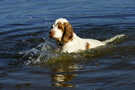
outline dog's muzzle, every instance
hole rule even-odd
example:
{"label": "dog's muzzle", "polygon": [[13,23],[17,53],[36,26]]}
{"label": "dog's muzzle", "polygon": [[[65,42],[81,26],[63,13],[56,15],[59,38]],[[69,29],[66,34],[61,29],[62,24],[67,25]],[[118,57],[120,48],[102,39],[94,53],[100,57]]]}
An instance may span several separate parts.
{"label": "dog's muzzle", "polygon": [[49,33],[49,35],[52,39],[54,36],[54,31],[52,29]]}

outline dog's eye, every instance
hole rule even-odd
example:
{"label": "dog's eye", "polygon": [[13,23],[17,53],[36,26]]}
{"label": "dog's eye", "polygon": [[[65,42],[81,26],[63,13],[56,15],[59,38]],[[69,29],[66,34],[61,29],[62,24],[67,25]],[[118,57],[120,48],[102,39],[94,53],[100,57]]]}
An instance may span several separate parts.
{"label": "dog's eye", "polygon": [[61,29],[63,27],[59,26],[58,25],[58,29]]}

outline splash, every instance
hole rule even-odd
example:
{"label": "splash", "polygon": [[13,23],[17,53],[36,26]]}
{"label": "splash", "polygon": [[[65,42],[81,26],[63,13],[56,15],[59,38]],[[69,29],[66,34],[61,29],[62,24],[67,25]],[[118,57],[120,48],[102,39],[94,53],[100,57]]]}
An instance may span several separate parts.
{"label": "splash", "polygon": [[49,43],[50,42],[47,42],[39,44],[36,48],[33,48],[29,50],[25,51],[25,58],[27,55],[29,60],[25,62],[26,65],[37,64],[45,63],[52,57],[56,57],[57,55],[57,53],[54,53],[53,50],[54,50]]}
{"label": "splash", "polygon": [[84,62],[91,58],[91,59],[96,56],[97,57],[102,54],[106,54],[103,52],[106,52],[110,50],[109,48],[111,47],[106,48],[104,47],[100,47],[96,49],[86,50],[88,51],[77,53],[71,53],[73,54],[65,53],[59,53],[55,51],[55,50],[46,43],[43,43],[39,45],[37,46],[39,47],[33,48],[24,52],[25,53],[24,57],[29,59],[25,61],[25,65],[38,65],[47,64],[51,65],[55,63],[55,64],[60,62],[63,63],[61,62],[67,63]]}

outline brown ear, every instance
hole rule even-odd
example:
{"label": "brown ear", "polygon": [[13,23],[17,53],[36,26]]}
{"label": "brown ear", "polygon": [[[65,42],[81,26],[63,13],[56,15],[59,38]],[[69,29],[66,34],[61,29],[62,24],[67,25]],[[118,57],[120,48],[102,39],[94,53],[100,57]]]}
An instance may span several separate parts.
{"label": "brown ear", "polygon": [[64,43],[66,43],[71,40],[73,39],[73,29],[71,25],[72,24],[67,23],[64,23],[64,25],[65,29],[64,27],[63,39],[62,37]]}

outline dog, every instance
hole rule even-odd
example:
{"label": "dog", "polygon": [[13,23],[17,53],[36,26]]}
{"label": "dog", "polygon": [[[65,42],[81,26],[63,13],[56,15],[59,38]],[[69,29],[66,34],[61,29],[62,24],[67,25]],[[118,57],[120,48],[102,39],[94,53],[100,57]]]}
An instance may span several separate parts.
{"label": "dog", "polygon": [[90,39],[84,39],[79,37],[74,33],[72,25],[69,23],[67,19],[63,18],[59,18],[58,20],[57,18],[51,27],[51,31],[50,29],[49,35],[50,37],[56,39],[57,43],[58,41],[58,46],[60,47],[60,51],[63,52],[71,53],[75,53],[77,52],[86,50],[99,47],[100,46],[104,46],[108,43],[111,42],[117,38],[123,37],[124,35],[125,34],[119,35],[118,35],[112,38],[102,42],[98,40]]}

